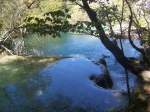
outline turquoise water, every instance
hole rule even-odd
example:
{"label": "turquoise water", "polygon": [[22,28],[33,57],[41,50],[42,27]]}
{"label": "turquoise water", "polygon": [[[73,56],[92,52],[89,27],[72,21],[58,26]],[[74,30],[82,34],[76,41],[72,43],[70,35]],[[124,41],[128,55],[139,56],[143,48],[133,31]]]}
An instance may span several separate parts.
{"label": "turquoise water", "polygon": [[[25,51],[29,54],[31,55],[48,56],[56,55],[69,57],[88,58],[89,60],[96,61],[100,59],[105,57],[106,62],[107,60],[108,68],[109,70],[115,83],[114,84],[114,89],[117,89],[126,90],[125,77],[124,70],[121,65],[117,62],[115,58],[112,54],[111,52],[106,49],[98,38],[88,35],[80,35],[76,34],[66,33],[67,34],[62,34],[62,36],[58,38],[52,38],[49,36],[40,38],[36,35],[27,39],[25,45],[28,46]],[[140,54],[133,48],[132,47],[127,39],[123,39],[122,41],[124,50],[124,52],[127,57],[140,58]],[[131,74],[132,79],[131,77],[130,85],[134,87],[135,85],[135,76]],[[134,43],[138,46],[140,46],[140,41],[138,40],[134,40]],[[119,42],[118,40],[118,45],[120,46]]]}
{"label": "turquoise water", "polygon": [[[62,34],[62,38],[51,38],[48,36],[44,37],[36,35],[32,35],[25,39],[25,47],[24,51],[29,55],[48,56],[64,56],[69,58],[62,59],[52,64],[48,65],[42,69],[37,73],[27,77],[26,78],[23,84],[17,83],[6,83],[2,90],[6,94],[2,96],[7,96],[7,101],[4,103],[0,103],[0,111],[5,112],[106,112],[109,110],[123,108],[127,103],[127,96],[121,93],[127,93],[126,84],[124,70],[121,65],[117,62],[113,56],[102,44],[99,39],[91,36],[85,35],[77,35],[66,33],[68,34]],[[98,60],[104,56],[108,64],[108,68],[114,84],[112,89],[105,89],[101,87],[96,86],[95,83],[90,80],[89,77],[94,74],[94,75],[98,76],[103,74],[103,69],[102,65],[97,65],[92,62]],[[123,40],[124,49],[125,53],[128,57],[132,57],[139,58],[140,54],[133,49],[129,44],[128,40]],[[133,92],[136,85],[136,77],[130,73],[130,87]],[[139,40],[134,42],[139,46]],[[21,82],[20,77],[18,81]]]}
{"label": "turquoise water", "polygon": [[[55,38],[51,38],[50,36],[44,36],[42,37],[38,35],[28,36],[30,37],[25,39],[25,44],[26,48],[25,50],[28,54],[35,55],[40,55],[38,56],[46,55],[48,56],[53,55],[70,56],[74,56],[85,57],[93,60],[98,59],[105,55],[106,56],[112,58],[113,58],[112,54],[106,49],[98,38],[88,35],[80,35],[76,34],[67,33],[61,35],[63,36]],[[139,53],[134,49],[133,49],[129,43],[129,41],[124,39],[125,40],[122,40],[124,47],[125,55],[129,57],[139,57]],[[137,40],[135,40],[135,43],[139,46],[140,46],[140,42]]]}

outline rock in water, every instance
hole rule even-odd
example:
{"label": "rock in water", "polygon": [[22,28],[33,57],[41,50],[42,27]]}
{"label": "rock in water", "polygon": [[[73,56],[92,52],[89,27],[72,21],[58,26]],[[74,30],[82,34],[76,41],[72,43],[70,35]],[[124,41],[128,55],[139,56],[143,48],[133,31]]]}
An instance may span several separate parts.
{"label": "rock in water", "polygon": [[100,76],[92,75],[90,76],[90,80],[93,80],[97,85],[101,87],[105,88],[109,89],[107,88],[112,88],[113,84],[113,82],[110,75],[107,67],[107,63],[106,63],[105,59],[101,59],[97,62],[100,67],[103,71],[103,74],[98,75]]}

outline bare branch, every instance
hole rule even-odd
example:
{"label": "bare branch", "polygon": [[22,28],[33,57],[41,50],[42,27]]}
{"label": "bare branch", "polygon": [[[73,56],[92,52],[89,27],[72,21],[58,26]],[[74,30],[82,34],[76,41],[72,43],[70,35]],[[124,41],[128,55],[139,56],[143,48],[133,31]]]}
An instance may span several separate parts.
{"label": "bare branch", "polygon": [[84,6],[77,2],[74,3],[76,4],[82,8],[84,9]]}

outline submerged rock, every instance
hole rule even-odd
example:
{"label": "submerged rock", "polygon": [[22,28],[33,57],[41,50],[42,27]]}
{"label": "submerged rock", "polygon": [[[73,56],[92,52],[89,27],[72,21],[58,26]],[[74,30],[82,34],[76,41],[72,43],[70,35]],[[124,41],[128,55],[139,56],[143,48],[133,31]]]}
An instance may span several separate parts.
{"label": "submerged rock", "polygon": [[90,76],[90,80],[94,81],[96,84],[97,85],[104,88],[109,89],[107,88],[112,88],[113,85],[112,80],[109,75],[105,74],[102,76],[96,76],[94,75]]}
{"label": "submerged rock", "polygon": [[100,59],[97,63],[97,65],[99,65],[103,71],[103,74],[98,75],[100,76],[92,75],[90,76],[90,80],[94,81],[96,84],[97,85],[104,88],[112,88],[113,84],[113,82],[110,75],[107,67],[107,63],[106,63],[105,59]]}

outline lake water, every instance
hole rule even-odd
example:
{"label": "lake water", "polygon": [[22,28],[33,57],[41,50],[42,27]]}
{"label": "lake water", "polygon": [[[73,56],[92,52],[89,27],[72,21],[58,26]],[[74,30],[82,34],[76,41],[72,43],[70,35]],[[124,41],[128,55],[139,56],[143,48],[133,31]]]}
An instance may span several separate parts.
{"label": "lake water", "polygon": [[[50,55],[69,56],[73,57],[76,56],[89,58],[90,60],[94,60],[99,59],[103,56],[109,56],[107,57],[113,58],[111,53],[106,49],[100,41],[99,39],[89,35],[79,35],[75,34],[67,33],[66,34],[62,34],[62,36],[57,38],[52,38],[49,36],[44,37],[44,35],[41,39],[41,37],[37,35],[33,35],[33,36],[26,39],[25,45],[26,47],[25,52],[27,52],[27,54],[43,56],[43,55],[50,56]],[[128,40],[124,40],[122,41],[125,47],[124,46],[125,55],[129,57],[139,57],[139,53],[135,52],[137,51],[131,47]],[[135,40],[136,45],[140,46],[140,42],[137,40]]]}
{"label": "lake water", "polygon": [[[99,39],[89,35],[80,35],[68,33],[64,34],[62,34],[61,38],[54,38],[46,37],[40,38],[37,36],[36,35],[29,39],[29,37],[24,45],[28,47],[24,51],[28,54],[42,56],[54,56],[54,55],[58,56],[71,57],[82,58],[86,58],[90,60],[95,61],[99,60],[101,58],[106,57],[105,60],[107,61],[108,67],[109,70],[115,83],[114,85],[114,89],[121,89],[125,90],[126,89],[126,85],[122,84],[122,80],[125,83],[124,81],[125,79],[124,70],[121,65],[117,62],[115,58],[110,51],[107,50],[103,45]],[[128,57],[140,58],[140,54],[133,48],[132,47],[127,39],[122,40],[125,55]],[[140,46],[140,41],[138,40],[134,40],[134,43],[138,46]],[[134,81],[131,81],[131,85],[134,85]],[[118,40],[118,45],[120,46],[119,42]],[[124,79],[119,79],[120,77]]]}
{"label": "lake water", "polygon": [[[127,103],[127,96],[121,93],[126,91],[126,85],[124,69],[122,67],[115,59],[111,53],[103,46],[99,39],[91,36],[85,35],[77,35],[66,33],[68,34],[62,34],[62,38],[54,38],[44,37],[40,38],[36,35],[25,39],[25,52],[30,55],[47,56],[59,56],[70,57],[68,58],[62,59],[53,64],[51,64],[41,70],[37,73],[26,79],[26,83],[20,86],[19,84],[8,83],[4,88],[4,90],[7,94],[9,96],[9,100],[2,110],[2,112],[49,112],[105,112],[109,110],[116,109],[124,107]],[[101,75],[103,72],[101,65],[97,65],[92,62],[96,61],[105,56],[108,66],[108,68],[114,84],[112,89],[105,89],[97,86],[88,78],[92,75]],[[140,54],[132,48],[127,40],[123,40],[124,50],[126,56],[131,57],[139,58]],[[130,73],[130,87],[133,92],[136,85],[136,77]],[[135,41],[136,45],[140,46],[139,40]]]}

